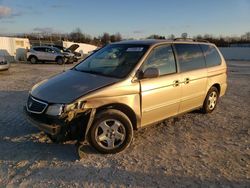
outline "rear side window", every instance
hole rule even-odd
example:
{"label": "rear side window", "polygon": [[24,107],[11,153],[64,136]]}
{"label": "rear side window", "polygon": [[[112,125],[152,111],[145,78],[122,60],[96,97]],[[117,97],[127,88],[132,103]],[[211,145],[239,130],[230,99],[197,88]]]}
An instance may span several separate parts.
{"label": "rear side window", "polygon": [[180,71],[182,72],[194,70],[206,67],[205,60],[201,49],[199,45],[197,44],[176,44],[174,45],[177,53],[177,58],[179,63]]}
{"label": "rear side window", "polygon": [[157,47],[154,49],[153,50],[147,58],[144,64],[143,63],[142,71],[144,71],[148,68],[155,67],[153,68],[158,68],[160,75],[164,75],[174,73],[176,73],[176,67],[175,60],[171,45],[164,45]]}
{"label": "rear side window", "polygon": [[45,48],[39,47],[35,48],[32,48],[36,51],[44,52],[45,50]]}
{"label": "rear side window", "polygon": [[207,68],[208,67],[216,66],[221,64],[221,58],[218,52],[214,46],[202,44],[203,45],[200,45],[203,51],[206,61]]}

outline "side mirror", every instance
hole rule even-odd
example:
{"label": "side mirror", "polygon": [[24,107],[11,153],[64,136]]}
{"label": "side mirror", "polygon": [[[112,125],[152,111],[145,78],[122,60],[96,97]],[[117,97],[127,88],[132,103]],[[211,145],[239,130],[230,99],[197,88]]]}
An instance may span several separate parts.
{"label": "side mirror", "polygon": [[142,78],[155,78],[159,76],[159,70],[160,69],[156,68],[150,67],[152,68],[147,68],[144,72],[142,76]]}

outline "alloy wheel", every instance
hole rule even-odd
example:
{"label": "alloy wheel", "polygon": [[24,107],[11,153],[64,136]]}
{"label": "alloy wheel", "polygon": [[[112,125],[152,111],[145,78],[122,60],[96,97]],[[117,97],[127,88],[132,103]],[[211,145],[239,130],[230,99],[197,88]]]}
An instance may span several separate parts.
{"label": "alloy wheel", "polygon": [[117,148],[124,143],[126,136],[126,131],[125,127],[120,121],[113,119],[107,119],[109,120],[105,120],[98,124],[96,129],[95,132],[95,138],[98,145],[103,148],[109,150]]}
{"label": "alloy wheel", "polygon": [[213,110],[215,108],[217,101],[217,94],[214,90],[213,92],[211,92],[208,98],[208,106],[209,110]]}

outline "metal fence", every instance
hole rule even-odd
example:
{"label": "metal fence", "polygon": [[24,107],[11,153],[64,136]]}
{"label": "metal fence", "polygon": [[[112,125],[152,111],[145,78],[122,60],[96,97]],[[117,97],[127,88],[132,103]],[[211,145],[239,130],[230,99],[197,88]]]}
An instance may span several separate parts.
{"label": "metal fence", "polygon": [[250,47],[223,47],[219,48],[225,59],[230,60],[250,60]]}

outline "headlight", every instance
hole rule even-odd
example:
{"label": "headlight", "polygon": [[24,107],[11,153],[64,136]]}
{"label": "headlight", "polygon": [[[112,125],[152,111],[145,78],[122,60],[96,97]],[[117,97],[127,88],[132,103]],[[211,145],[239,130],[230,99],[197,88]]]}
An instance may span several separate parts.
{"label": "headlight", "polygon": [[46,114],[48,115],[55,116],[59,116],[63,114],[61,113],[69,112],[71,111],[83,109],[85,105],[85,102],[81,101],[79,102],[74,103],[67,105],[61,104],[57,104],[49,105],[46,111]]}
{"label": "headlight", "polygon": [[60,104],[56,104],[48,106],[48,108],[46,112],[46,114],[53,116],[57,116],[62,114],[64,107],[64,105]]}

